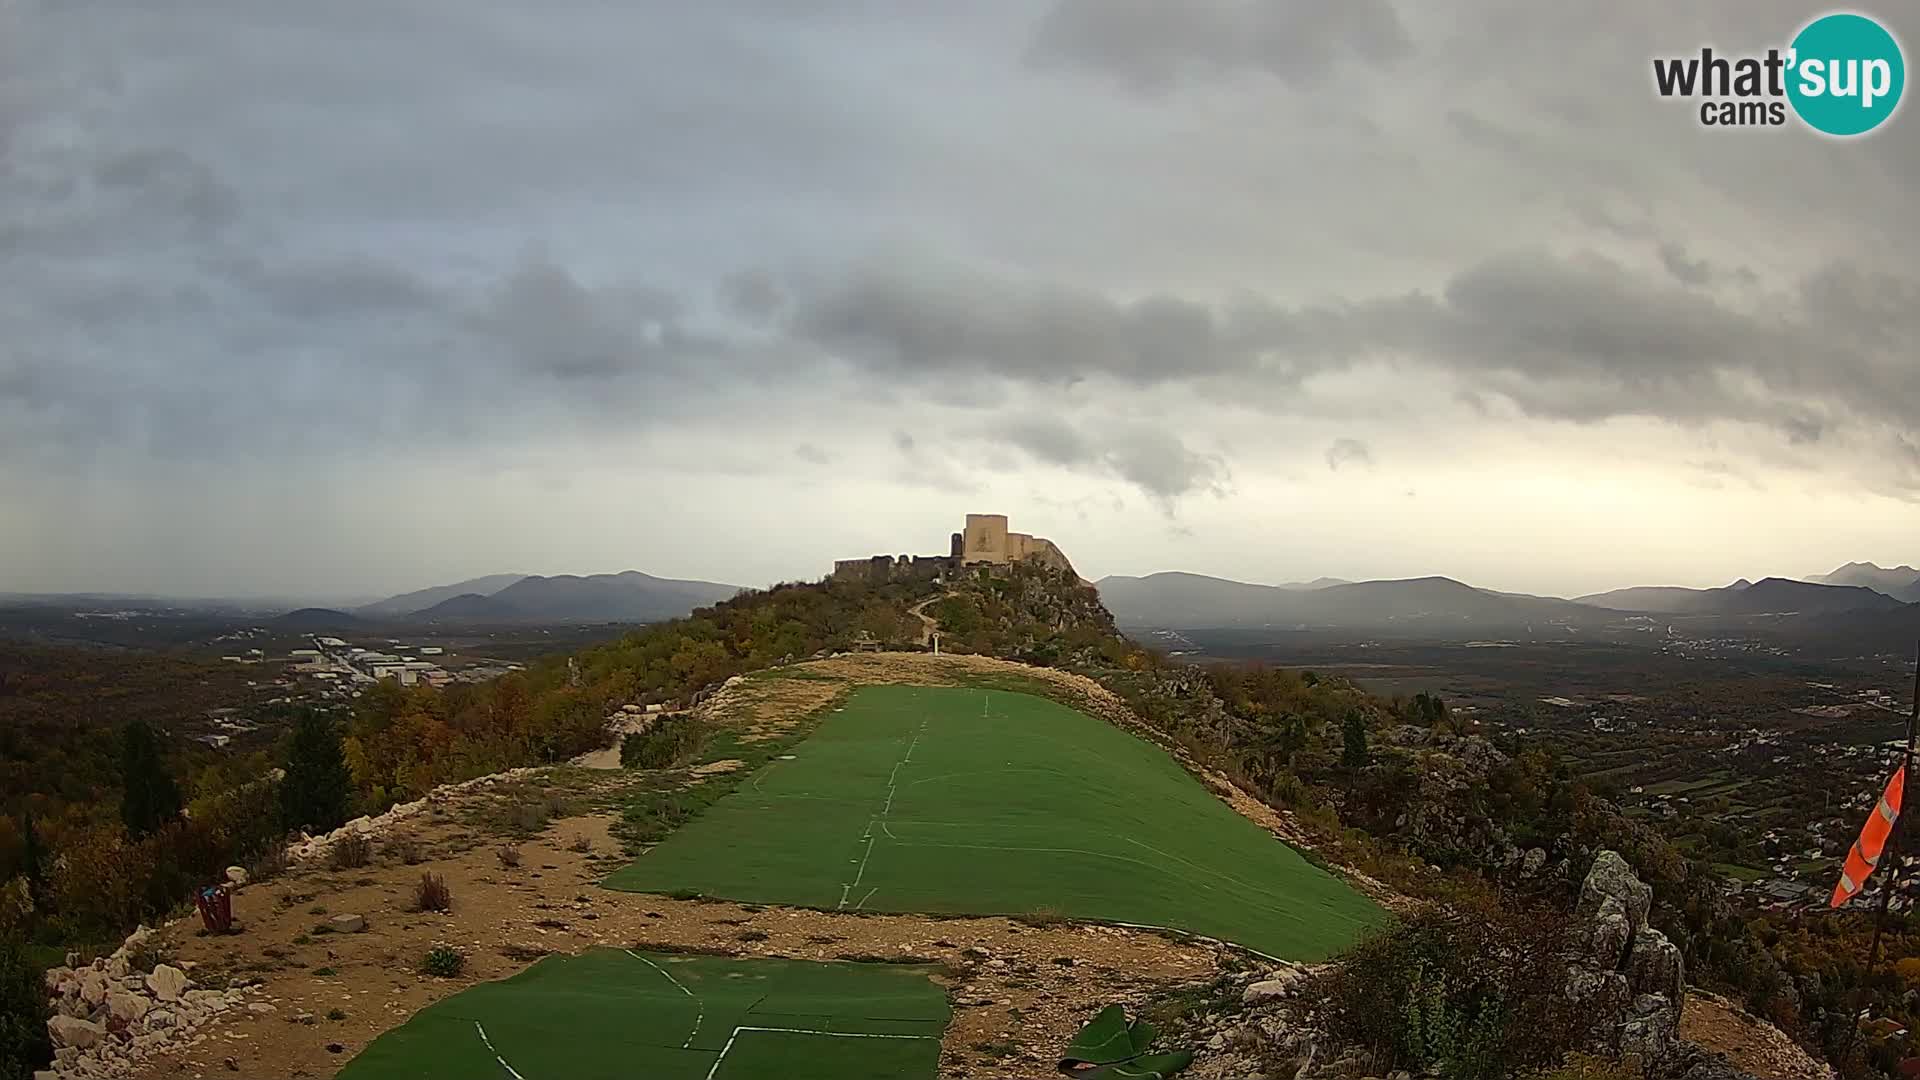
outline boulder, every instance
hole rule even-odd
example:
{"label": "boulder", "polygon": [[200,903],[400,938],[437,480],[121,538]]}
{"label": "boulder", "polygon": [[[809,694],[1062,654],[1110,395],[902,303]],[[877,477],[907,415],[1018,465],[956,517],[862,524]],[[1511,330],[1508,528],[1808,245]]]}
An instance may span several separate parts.
{"label": "boulder", "polygon": [[366,919],[360,914],[340,914],[332,917],[329,921],[329,925],[335,933],[357,933],[366,929]]}
{"label": "boulder", "polygon": [[1250,1005],[1257,1005],[1285,998],[1292,992],[1292,984],[1291,980],[1265,980],[1252,983],[1245,987],[1242,996],[1243,1003]]}
{"label": "boulder", "polygon": [[1577,909],[1582,916],[1591,916],[1600,910],[1602,900],[1610,896],[1621,903],[1631,927],[1637,929],[1646,924],[1652,900],[1652,889],[1638,878],[1624,858],[1612,850],[1603,850],[1598,855],[1581,888]]}
{"label": "boulder", "polygon": [[1547,859],[1547,853],[1543,848],[1536,847],[1527,850],[1522,858],[1521,867],[1522,876],[1531,877],[1538,873],[1544,865]]}
{"label": "boulder", "polygon": [[106,1032],[102,1026],[88,1021],[66,1016],[54,1016],[47,1023],[49,1034],[55,1047],[68,1047],[80,1050],[89,1049],[98,1044]]}
{"label": "boulder", "polygon": [[191,985],[191,981],[183,970],[170,965],[160,964],[146,979],[146,985],[157,999],[167,1002],[175,1002]]}
{"label": "boulder", "polygon": [[150,1000],[142,995],[123,992],[114,992],[107,997],[106,1005],[109,1015],[123,1025],[135,1023],[145,1016],[150,1007]]}
{"label": "boulder", "polygon": [[1599,968],[1610,971],[1621,970],[1634,939],[1634,929],[1624,906],[1617,897],[1605,896],[1598,901],[1597,909],[1591,913],[1587,957]]}
{"label": "boulder", "polygon": [[1619,1050],[1622,1055],[1636,1055],[1643,1061],[1655,1061],[1666,1056],[1677,1038],[1679,1019],[1679,1007],[1664,995],[1642,994],[1635,998],[1633,1005],[1620,1030]]}
{"label": "boulder", "polygon": [[110,981],[104,972],[88,969],[81,973],[79,995],[80,1000],[89,1007],[97,1007],[103,1004],[109,991]]}
{"label": "boulder", "polygon": [[1638,994],[1655,994],[1664,996],[1674,1003],[1677,1013],[1685,993],[1684,958],[1679,948],[1661,932],[1649,928],[1641,931],[1634,940],[1627,972],[1630,987]]}

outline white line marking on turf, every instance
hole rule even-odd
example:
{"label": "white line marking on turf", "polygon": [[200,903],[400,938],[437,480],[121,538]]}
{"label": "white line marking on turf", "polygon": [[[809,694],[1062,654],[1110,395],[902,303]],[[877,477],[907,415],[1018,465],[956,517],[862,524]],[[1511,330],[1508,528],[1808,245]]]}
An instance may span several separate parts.
{"label": "white line marking on turf", "polygon": [[[876,840],[872,829],[876,822],[886,829],[884,818],[890,814],[891,806],[896,794],[898,773],[903,765],[908,763],[921,735],[930,721],[930,717],[922,721],[902,758],[894,765],[890,773],[887,793],[881,817],[870,819],[861,838],[866,842],[866,848],[859,862],[859,868],[855,878],[851,883],[843,883],[843,892],[838,908],[844,910],[851,891],[861,883]],[[890,830],[886,830],[887,836],[892,837]]]}
{"label": "white line marking on turf", "polygon": [[505,1071],[516,1080],[526,1080],[523,1076],[514,1069],[495,1049],[481,1024],[475,1020],[474,1025],[479,1036],[486,1046],[488,1051],[494,1054],[496,1060]]}
{"label": "white line marking on turf", "polygon": [[840,1032],[832,1032],[807,1029],[779,1028],[752,1026],[740,1026],[734,1028],[719,1055],[706,1075],[705,1080],[713,1080],[738,1037],[743,1032],[787,1033],[842,1038],[891,1039],[896,1040],[937,1040],[939,1036]]}
{"label": "white line marking on turf", "polygon": [[647,958],[631,950],[624,950],[629,956],[641,961],[658,972],[696,1003],[697,1013],[691,1032],[683,1044],[683,1049],[689,1048],[692,1042],[697,1035],[704,1019],[704,1004],[702,1000],[664,968]]}
{"label": "white line marking on turf", "polygon": [[855,910],[861,909],[871,898],[877,891],[878,885],[869,889],[868,893],[855,905]]}

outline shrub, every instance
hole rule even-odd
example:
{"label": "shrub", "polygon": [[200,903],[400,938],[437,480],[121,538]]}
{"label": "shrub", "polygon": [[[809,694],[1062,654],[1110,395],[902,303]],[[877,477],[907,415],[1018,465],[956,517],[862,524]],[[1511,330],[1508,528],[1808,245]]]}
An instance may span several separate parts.
{"label": "shrub", "polygon": [[330,854],[330,864],[333,870],[341,870],[366,867],[371,862],[373,851],[372,841],[367,837],[354,832],[334,842]]}
{"label": "shrub", "polygon": [[268,844],[252,861],[248,867],[249,881],[255,883],[261,883],[271,881],[281,876],[288,870],[290,863],[287,846],[279,841]]}
{"label": "shrub", "polygon": [[463,953],[451,946],[437,945],[430,949],[423,958],[420,969],[423,974],[436,977],[447,978],[456,977],[462,973],[466,959]]}
{"label": "shrub", "polygon": [[449,912],[452,908],[451,891],[443,876],[424,872],[415,890],[415,909],[419,911]]}
{"label": "shrub", "polygon": [[621,763],[624,768],[657,769],[673,767],[690,759],[704,745],[710,732],[706,725],[694,720],[661,720],[647,731],[628,734],[621,743]]}
{"label": "shrub", "polygon": [[416,865],[423,860],[422,848],[418,840],[412,836],[397,836],[389,839],[383,846],[384,853],[389,858],[407,865]]}
{"label": "shrub", "polygon": [[567,846],[570,851],[584,854],[592,852],[593,848],[592,842],[590,838],[584,835],[577,838]]}
{"label": "shrub", "polygon": [[1565,966],[1554,959],[1568,953],[1575,942],[1566,919],[1546,909],[1511,909],[1488,900],[1453,910],[1419,913],[1367,938],[1344,956],[1341,964],[1316,979],[1308,992],[1320,1002],[1333,1037],[1370,1050],[1376,1069],[1430,1070],[1449,1080],[1487,1080],[1560,1065],[1568,1052],[1586,1046],[1609,1010],[1604,1003],[1574,1000],[1565,990]]}
{"label": "shrub", "polygon": [[16,936],[10,935],[0,940],[0,1077],[27,1077],[48,1064],[53,1055],[47,1029],[48,1001],[43,984],[43,973],[29,958],[24,941]]}
{"label": "shrub", "polygon": [[503,868],[511,869],[519,867],[522,863],[522,854],[516,845],[504,845],[496,849],[496,857]]}

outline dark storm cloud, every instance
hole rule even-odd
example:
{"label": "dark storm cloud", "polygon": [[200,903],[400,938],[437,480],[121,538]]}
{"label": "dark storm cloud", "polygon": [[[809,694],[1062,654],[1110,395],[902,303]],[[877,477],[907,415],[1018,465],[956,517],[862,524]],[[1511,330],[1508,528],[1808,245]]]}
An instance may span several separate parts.
{"label": "dark storm cloud", "polygon": [[1134,88],[1159,89],[1189,78],[1199,79],[1251,71],[1263,72],[1299,89],[1324,77],[1335,63],[1352,60],[1373,67],[1396,60],[1411,50],[1411,40],[1394,6],[1386,0],[1344,0],[1337,4],[1305,0],[1192,0],[1170,4],[1157,0],[1056,0],[1037,28],[1030,54],[1035,63],[1072,65],[1109,75]]}

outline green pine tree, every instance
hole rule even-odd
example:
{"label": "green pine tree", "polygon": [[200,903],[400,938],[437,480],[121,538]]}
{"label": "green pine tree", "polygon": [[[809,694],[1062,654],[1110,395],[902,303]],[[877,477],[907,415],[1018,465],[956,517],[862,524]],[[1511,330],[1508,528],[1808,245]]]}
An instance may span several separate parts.
{"label": "green pine tree", "polygon": [[296,724],[289,747],[280,793],[282,826],[288,830],[305,829],[317,832],[330,831],[347,821],[351,791],[351,777],[343,755],[340,731],[330,719],[318,712],[307,712]]}
{"label": "green pine tree", "polygon": [[23,941],[16,935],[10,934],[0,938],[0,1076],[10,1080],[31,1077],[36,1070],[45,1068],[53,1057],[47,1026],[49,1012],[42,971],[30,961]]}
{"label": "green pine tree", "polygon": [[37,912],[44,908],[47,881],[45,852],[37,833],[36,821],[30,809],[24,815],[22,828],[23,838],[22,870],[28,886],[30,897]]}
{"label": "green pine tree", "polygon": [[182,806],[181,794],[173,777],[167,772],[162,756],[159,738],[147,724],[140,720],[126,724],[122,734],[122,820],[130,836],[136,839],[142,838],[178,820]]}
{"label": "green pine tree", "polygon": [[1367,765],[1370,758],[1365,720],[1362,714],[1357,710],[1348,711],[1343,724],[1343,747],[1342,762],[1347,768],[1358,769]]}

